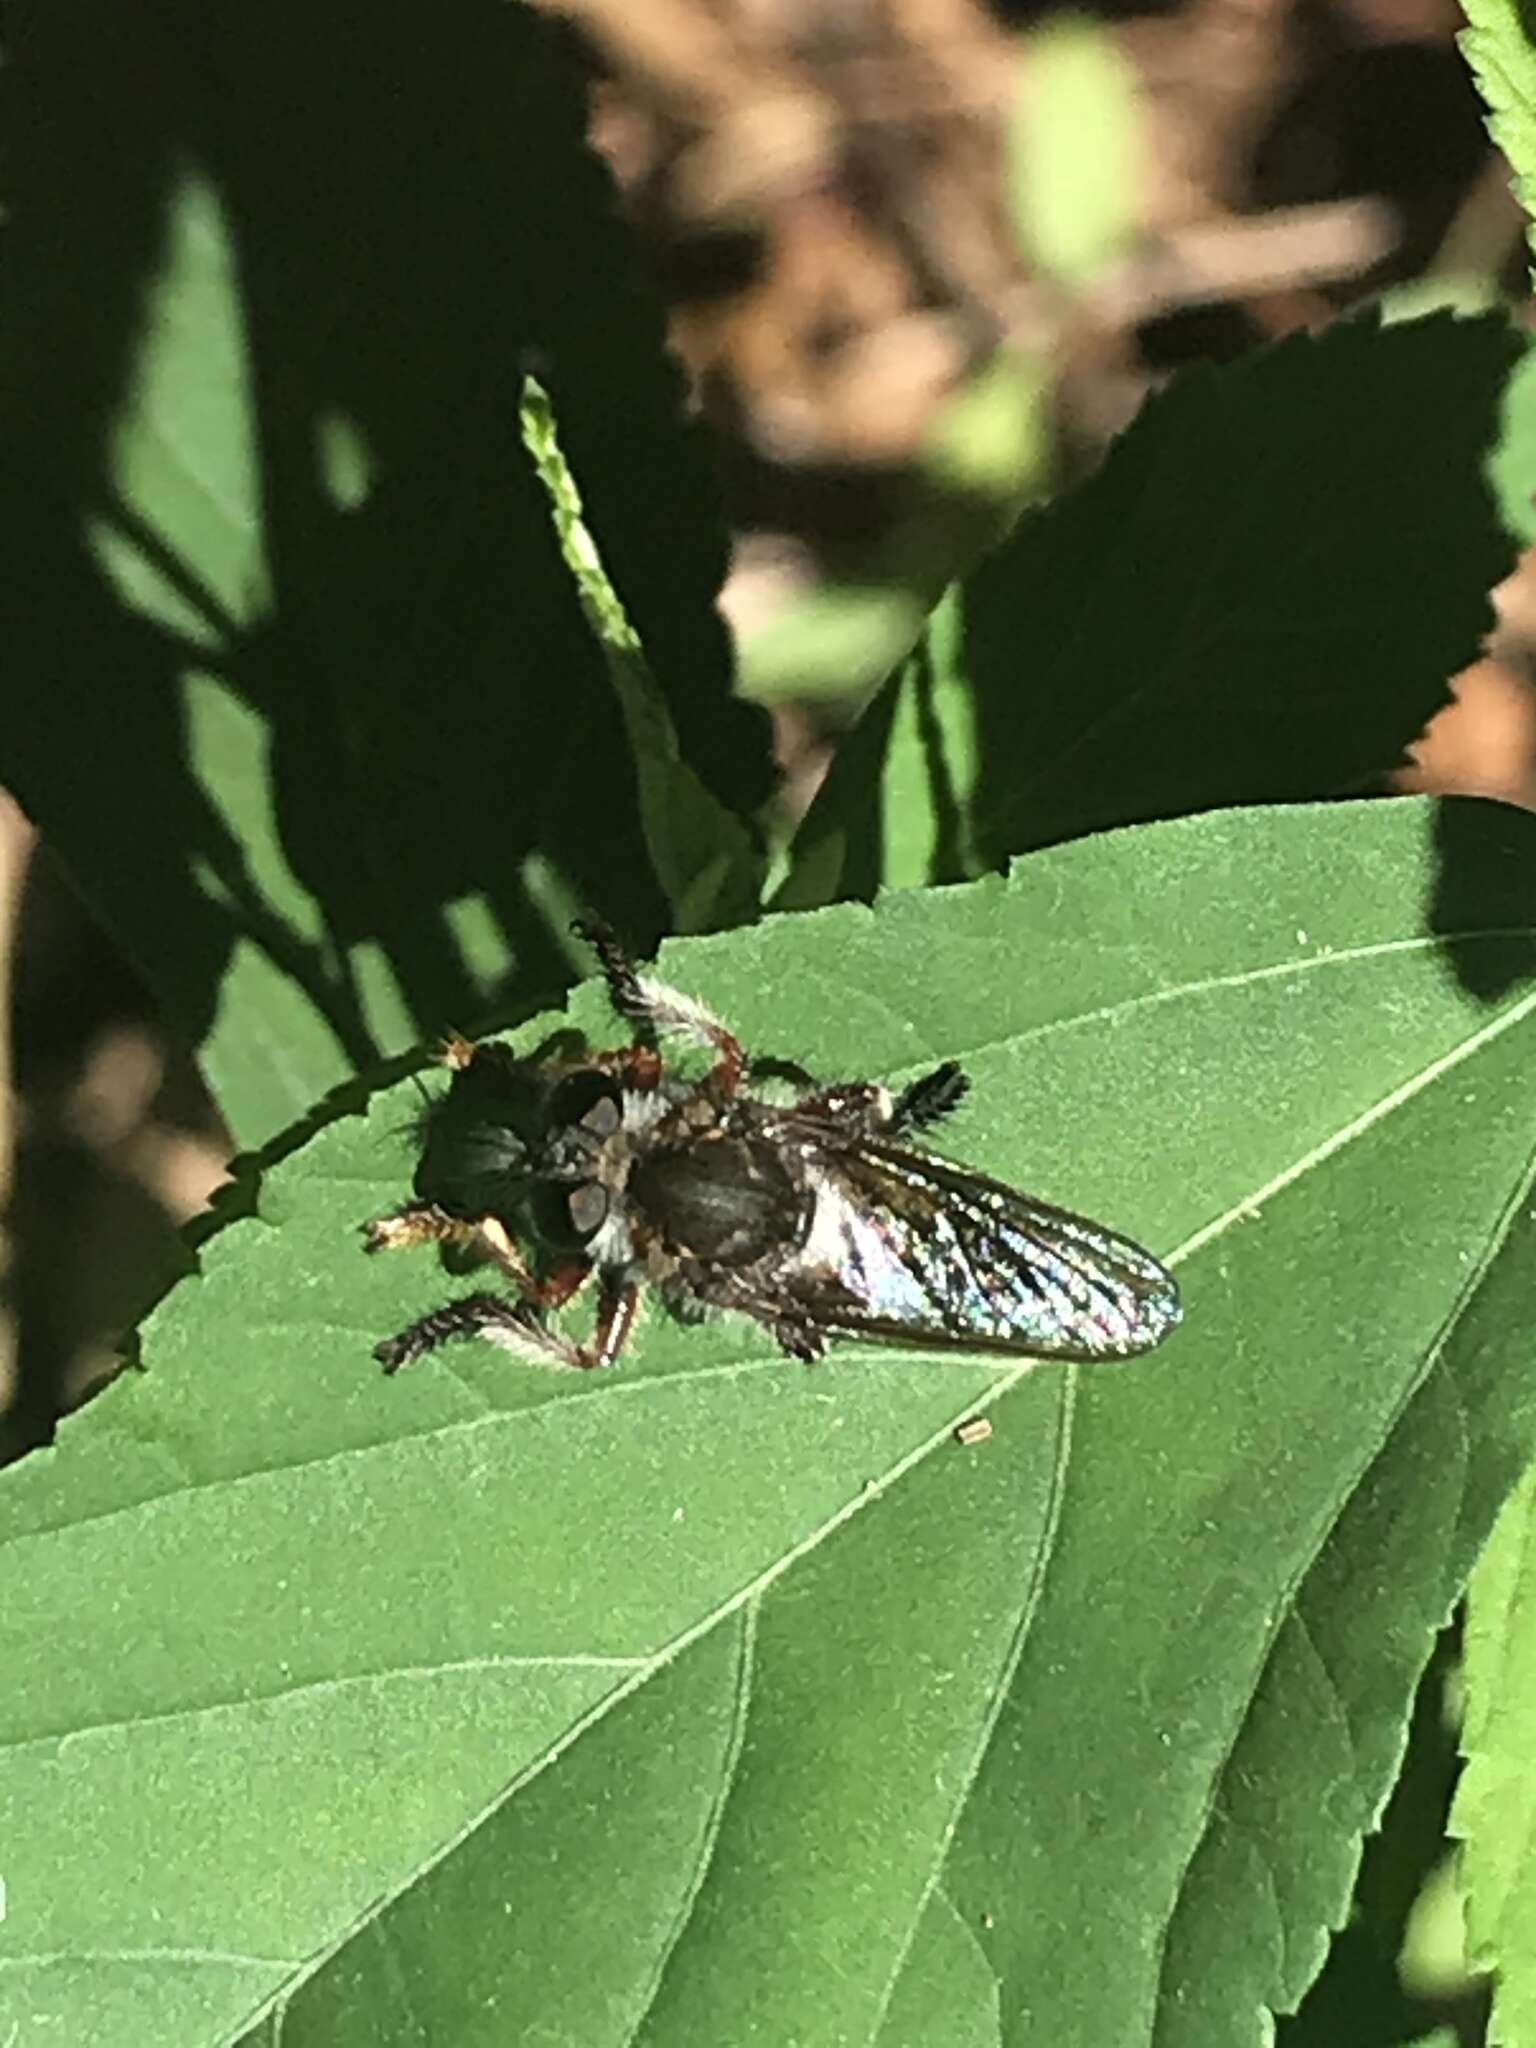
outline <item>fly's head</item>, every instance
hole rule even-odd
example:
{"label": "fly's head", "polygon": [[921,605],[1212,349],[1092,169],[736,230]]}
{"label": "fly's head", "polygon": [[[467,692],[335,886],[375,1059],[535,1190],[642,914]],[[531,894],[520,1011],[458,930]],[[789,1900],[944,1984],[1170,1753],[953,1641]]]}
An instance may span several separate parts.
{"label": "fly's head", "polygon": [[554,1250],[579,1250],[602,1226],[611,1192],[621,1184],[620,1162],[612,1156],[624,1119],[624,1092],[615,1078],[598,1066],[555,1067],[518,1058],[504,1045],[488,1041],[449,1061],[454,1070],[448,1088],[425,1112],[419,1133],[422,1147],[413,1187],[420,1201],[465,1218],[491,1217],[514,1234],[527,1224]]}
{"label": "fly's head", "polygon": [[648,1066],[639,1077],[605,1054],[588,1063],[548,1063],[520,1059],[498,1042],[471,1047],[456,1061],[449,1087],[424,1116],[414,1190],[419,1201],[463,1218],[492,1218],[514,1236],[529,1235],[547,1253],[614,1263],[630,1256],[629,1193],[638,1162],[689,1147],[719,1120],[719,1108],[701,1087]]}
{"label": "fly's head", "polygon": [[491,1215],[509,1226],[531,1190],[546,1119],[545,1103],[550,1089],[536,1066],[515,1057],[507,1047],[491,1041],[471,1048],[452,1042],[445,1057],[453,1072],[448,1088],[426,1107],[416,1131],[421,1148],[413,1186],[419,1199],[463,1216]]}
{"label": "fly's head", "polygon": [[536,1157],[538,1179],[530,1215],[538,1235],[550,1249],[584,1255],[600,1267],[621,1267],[671,1233],[652,1196],[656,1183],[690,1175],[698,1158],[714,1149],[709,1140],[723,1138],[723,1107],[707,1086],[658,1069],[637,1086],[632,1076],[596,1064],[567,1071],[554,1085],[549,1099],[545,1137]]}

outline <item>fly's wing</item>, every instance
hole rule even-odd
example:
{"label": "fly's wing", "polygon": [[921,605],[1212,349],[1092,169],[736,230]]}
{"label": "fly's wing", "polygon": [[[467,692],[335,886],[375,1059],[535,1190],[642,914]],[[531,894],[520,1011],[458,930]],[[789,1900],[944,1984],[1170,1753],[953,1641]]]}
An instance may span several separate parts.
{"label": "fly's wing", "polygon": [[1131,1356],[1153,1348],[1180,1319],[1178,1292],[1173,1276],[1143,1248],[1111,1230],[932,1155],[867,1137],[840,1145],[824,1131],[804,1152],[816,1185],[816,1207],[807,1240],[785,1280],[785,1294],[814,1326],[892,1341],[1088,1361]]}

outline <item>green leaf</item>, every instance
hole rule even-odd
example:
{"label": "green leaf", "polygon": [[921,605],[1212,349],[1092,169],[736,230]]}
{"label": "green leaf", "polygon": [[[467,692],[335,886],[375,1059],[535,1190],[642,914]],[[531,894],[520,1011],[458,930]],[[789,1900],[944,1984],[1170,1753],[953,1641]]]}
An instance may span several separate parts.
{"label": "green leaf", "polygon": [[1451,1824],[1464,1844],[1461,1867],[1470,1951],[1478,1965],[1496,1973],[1490,2038],[1505,2048],[1523,2048],[1536,2040],[1536,1958],[1530,1936],[1532,1906],[1536,1896],[1536,1813],[1532,1803],[1530,1762],[1536,1735],[1536,1625],[1533,1621],[1536,1575],[1532,1552],[1536,1528],[1536,1470],[1532,1468],[1508,1500],[1472,1582],[1466,1636],[1465,1671],[1466,1700],[1462,1744],[1467,1761]]}
{"label": "green leaf", "polygon": [[915,470],[892,492],[875,542],[853,543],[819,586],[788,601],[744,641],[741,651],[741,689],[761,703],[829,697],[846,702],[874,690],[911,651],[946,586],[1011,526],[1022,503],[1041,492],[1052,458],[1050,373],[1044,360],[1012,348],[998,351],[942,408],[919,451]]}
{"label": "green leaf", "polygon": [[552,505],[563,552],[595,635],[602,646],[635,761],[641,819],[653,866],[669,901],[674,930],[696,932],[753,920],[759,908],[763,860],[746,825],[714,797],[682,753],[669,706],[584,519],[579,490],[561,449],[555,418],[543,388],[531,379],[523,400],[524,433]]}
{"label": "green leaf", "polygon": [[879,890],[959,880],[984,868],[970,834],[968,805],[978,775],[974,700],[960,673],[959,640],[963,620],[958,590],[952,587],[930,619],[927,633],[894,686],[881,691],[840,746],[793,842],[788,872],[772,898],[775,911],[815,908],[841,897],[871,900]]}
{"label": "green leaf", "polygon": [[982,1945],[938,1886],[924,1904],[876,2036],[877,2048],[929,2048],[929,2044],[946,2043],[951,2048],[1002,2048],[999,1986]]}
{"label": "green leaf", "polygon": [[[1231,367],[1188,371],[1148,403],[1091,480],[1050,506],[1029,513],[932,621],[926,645],[886,689],[896,704],[871,710],[891,734],[878,787],[865,769],[829,779],[800,827],[784,902],[800,907],[867,890],[864,878],[947,880],[1001,866],[1013,855],[1092,830],[1237,802],[1304,799],[1349,790],[1392,767],[1447,694],[1447,678],[1475,654],[1490,614],[1486,595],[1511,555],[1482,479],[1505,375],[1518,346],[1503,316],[1465,322],[1446,316],[1381,329],[1368,319],[1291,340]],[[927,798],[935,727],[965,731]],[[879,862],[896,850],[902,864],[887,875]]]}
{"label": "green leaf", "polygon": [[1365,1848],[1347,1924],[1334,1938],[1325,1964],[1294,2017],[1279,2023],[1276,2048],[1395,2048],[1417,2038],[1459,1998],[1476,1992],[1463,1961],[1448,1969],[1434,1909],[1452,1853],[1446,1841],[1446,1825],[1459,1766],[1454,1719],[1447,1697],[1459,1694],[1460,1629],[1453,1624],[1441,1637],[1418,1688],[1404,1756],[1385,1812]]}
{"label": "green leaf", "polygon": [[[743,837],[720,803],[766,786],[762,715],[730,703],[728,645],[713,602],[725,545],[695,433],[681,424],[677,373],[663,358],[660,307],[636,286],[608,181],[583,142],[584,107],[551,29],[528,10],[474,3],[435,41],[405,15],[279,7],[256,16],[174,7],[145,50],[141,25],[91,0],[39,26],[27,49],[28,114],[19,127],[8,284],[24,316],[0,333],[5,556],[30,598],[13,637],[0,730],[8,781],[202,1061],[238,1143],[260,1144],[350,1073],[451,1024],[537,1007],[572,978],[569,915],[595,905],[643,942],[680,914],[705,921]],[[525,368],[544,367],[608,574],[667,693],[652,697],[638,765],[601,642],[584,617],[519,420]],[[661,755],[699,796],[662,888],[650,859]],[[644,459],[644,482],[611,473]]]}
{"label": "green leaf", "polygon": [[[256,1215],[223,1231],[143,1332],[142,1363],[0,1482],[5,1561],[0,1982],[17,2010],[64,2039],[357,2043],[382,2039],[673,2045],[761,2040],[978,2047],[1016,2038],[1244,2048],[1313,1976],[1398,1763],[1416,1679],[1505,1490],[1530,1448],[1531,1131],[1536,1099],[1536,820],[1495,806],[1398,803],[1231,814],[1080,842],[986,881],[669,945],[662,971],[720,1007],[754,1047],[829,1074],[907,1075],[959,1056],[975,1077],[945,1148],[1140,1235],[1179,1263],[1188,1319],[1153,1358],[1086,1371],[843,1347],[813,1371],[783,1361],[753,1327],[647,1321],[611,1375],[541,1371],[470,1343],[383,1381],[368,1346],[455,1288],[426,1255],[364,1260],[353,1227],[404,1193],[415,1090],[391,1088],[266,1175]],[[1460,876],[1424,929],[1441,849],[1455,847]],[[592,1037],[612,1031],[589,984],[571,1014]],[[984,1409],[991,1440],[962,1449],[953,1426]]]}
{"label": "green leaf", "polygon": [[1527,347],[1508,378],[1504,391],[1499,442],[1490,455],[1489,476],[1506,529],[1524,545],[1536,538],[1536,348]]}
{"label": "green leaf", "polygon": [[1106,26],[1080,17],[1059,16],[1040,25],[1027,40],[1023,87],[1008,131],[1009,189],[1017,231],[1030,262],[1063,285],[1081,287],[1126,253],[1138,229],[1137,187],[1147,143],[1138,118],[1140,106],[1134,69]]}
{"label": "green leaf", "polygon": [[[1514,170],[1513,189],[1529,217],[1536,213],[1536,54],[1518,0],[1464,0],[1469,27],[1456,39],[1489,109],[1488,130]],[[1536,246],[1536,228],[1528,226],[1526,238]]]}

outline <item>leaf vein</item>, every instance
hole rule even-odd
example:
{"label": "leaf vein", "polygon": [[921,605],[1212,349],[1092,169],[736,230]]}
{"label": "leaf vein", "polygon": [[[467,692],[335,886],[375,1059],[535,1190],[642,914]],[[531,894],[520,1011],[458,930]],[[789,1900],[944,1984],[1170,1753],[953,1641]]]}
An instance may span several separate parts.
{"label": "leaf vein", "polygon": [[727,1806],[736,1782],[751,1705],[760,1601],[752,1601],[744,1608],[733,1693],[731,1720],[721,1761],[720,1776],[701,1837],[693,1869],[681,1895],[673,1922],[660,1948],[651,1980],[642,1996],[638,2017],[630,2035],[631,2042],[638,2041],[659,1993],[673,1955],[688,1926],[714,1860],[715,1851]]}
{"label": "leaf vein", "polygon": [[101,1964],[131,1967],[160,1963],[206,1967],[248,1967],[266,1970],[299,1968],[302,1959],[200,1948],[146,1947],[138,1949],[62,1949],[0,1956],[0,1972],[19,1970]]}
{"label": "leaf vein", "polygon": [[553,1655],[489,1655],[422,1665],[400,1665],[305,1681],[274,1690],[90,1723],[67,1730],[0,1741],[0,1755],[45,1743],[58,1745],[60,1752],[77,1742],[134,1729],[190,1721],[220,1713],[235,1714],[300,1698],[405,1680],[509,1669],[578,1669],[649,1670],[654,1660],[646,1656],[607,1656],[573,1653]]}
{"label": "leaf vein", "polygon": [[[1502,1213],[1501,1226],[1492,1231],[1482,1256],[1468,1276],[1424,1352],[1422,1370],[1406,1378],[1396,1401],[1370,1445],[1363,1450],[1350,1482],[1342,1487],[1332,1510],[1281,1595],[1254,1666],[1253,1679],[1236,1711],[1226,1748],[1212,1773],[1210,1793],[1174,1888],[1170,1910],[1160,1932],[1150,2040],[1156,2040],[1157,2014],[1164,2009],[1171,1933],[1192,1868],[1221,1809],[1221,1789],[1247,1725],[1248,1712],[1272,1665],[1276,1646],[1287,1621],[1299,1615],[1301,1590],[1360,1490],[1364,1477],[1380,1459],[1411,1405],[1443,1357],[1446,1344],[1505,1241],[1509,1221],[1536,1181],[1536,1151],[1534,1147]],[[1467,1040],[1461,1048],[1426,1067],[1415,1080],[1393,1091],[1317,1153],[1328,1155],[1471,1052],[1485,1044],[1536,1007],[1534,991]],[[1192,1239],[1177,1257],[1209,1240],[1219,1226],[1212,1226]],[[1282,1182],[1296,1178],[1314,1158],[1281,1178]]]}
{"label": "leaf vein", "polygon": [[1343,949],[1319,951],[1228,974],[1180,982],[1043,1022],[1020,1031],[981,1041],[964,1048],[946,1047],[944,1056],[961,1062],[1004,1046],[1013,1048],[1188,998],[1226,990],[1234,990],[1291,975],[1308,974],[1373,958],[1487,941],[1536,938],[1536,925],[1482,929],[1449,935],[1430,933]]}
{"label": "leaf vein", "polygon": [[[931,1898],[937,1890],[959,1823],[984,1763],[1043,1594],[1045,1580],[1055,1552],[1069,1468],[1078,1368],[1069,1366],[1062,1374],[1057,1416],[1057,1437],[1046,1503],[1044,1524],[1029,1582],[998,1678],[980,1727],[974,1753],[957,1791],[948,1821],[935,1844],[932,1872],[919,1896],[904,1939],[895,1958],[878,2006],[874,2034],[884,2025],[898,1980],[906,1965]],[[989,1957],[987,1968],[996,1980]]]}

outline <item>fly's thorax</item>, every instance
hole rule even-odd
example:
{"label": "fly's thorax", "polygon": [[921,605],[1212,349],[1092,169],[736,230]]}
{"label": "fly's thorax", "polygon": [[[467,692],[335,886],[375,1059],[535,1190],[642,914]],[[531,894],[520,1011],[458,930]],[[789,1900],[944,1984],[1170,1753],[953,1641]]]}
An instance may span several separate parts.
{"label": "fly's thorax", "polygon": [[656,1142],[637,1150],[628,1177],[628,1208],[636,1232],[654,1238],[666,1252],[711,1266],[739,1268],[766,1258],[788,1258],[799,1248],[810,1226],[815,1196],[797,1155],[762,1136],[743,1135],[715,1119],[692,1130],[675,1130],[670,1143],[659,1134]]}

